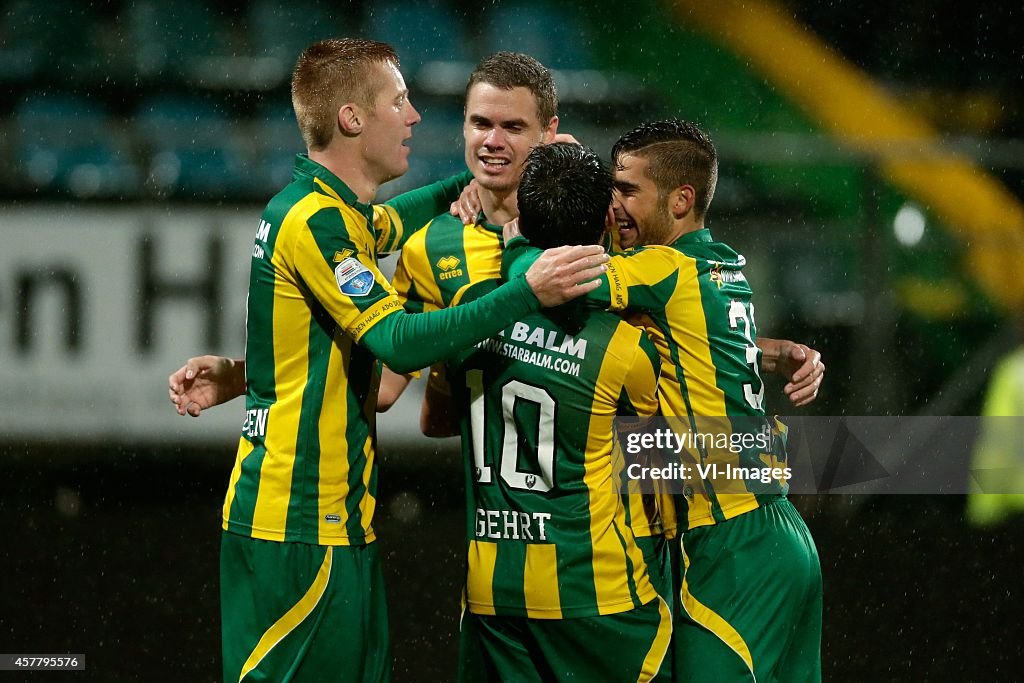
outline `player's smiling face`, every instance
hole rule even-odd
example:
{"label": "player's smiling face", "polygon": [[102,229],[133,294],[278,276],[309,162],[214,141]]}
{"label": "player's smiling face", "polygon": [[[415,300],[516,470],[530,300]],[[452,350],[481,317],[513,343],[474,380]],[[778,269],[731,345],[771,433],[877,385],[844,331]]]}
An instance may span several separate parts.
{"label": "player's smiling face", "polygon": [[656,184],[647,175],[648,159],[625,153],[616,160],[614,171],[613,209],[619,230],[620,244],[624,248],[638,244],[667,244],[672,232],[672,219],[667,204],[667,199],[660,196]]}
{"label": "player's smiling face", "polygon": [[479,184],[485,189],[497,192],[512,192],[518,187],[523,164],[529,152],[534,146],[551,142],[557,129],[557,116],[544,124],[539,121],[536,97],[525,87],[505,89],[481,82],[473,85],[467,96],[464,124],[466,164]]}
{"label": "player's smiling face", "polygon": [[409,100],[408,91],[401,73],[393,63],[378,65],[377,79],[380,85],[375,96],[373,109],[368,114],[367,124],[364,130],[364,147],[367,159],[376,169],[377,181],[384,182],[400,176],[408,170],[409,165],[408,158],[410,150],[406,143],[412,136],[412,127],[422,119]]}

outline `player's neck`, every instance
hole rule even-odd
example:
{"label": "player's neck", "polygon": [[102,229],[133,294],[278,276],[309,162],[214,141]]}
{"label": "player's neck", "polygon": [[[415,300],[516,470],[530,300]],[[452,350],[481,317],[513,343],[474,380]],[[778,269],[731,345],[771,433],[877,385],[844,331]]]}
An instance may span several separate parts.
{"label": "player's neck", "polygon": [[664,244],[671,244],[684,235],[703,229],[704,227],[703,220],[699,221],[693,220],[689,214],[685,219],[674,222],[670,233]]}
{"label": "player's neck", "polygon": [[356,196],[359,202],[365,204],[372,202],[381,184],[372,179],[368,170],[361,161],[361,156],[353,154],[345,154],[333,146],[320,151],[309,150],[308,154],[309,158],[323,166],[342,181]]}
{"label": "player's neck", "polygon": [[479,194],[482,210],[488,223],[499,226],[503,225],[509,221],[518,218],[518,212],[516,188],[513,188],[511,192],[503,193],[481,188]]}

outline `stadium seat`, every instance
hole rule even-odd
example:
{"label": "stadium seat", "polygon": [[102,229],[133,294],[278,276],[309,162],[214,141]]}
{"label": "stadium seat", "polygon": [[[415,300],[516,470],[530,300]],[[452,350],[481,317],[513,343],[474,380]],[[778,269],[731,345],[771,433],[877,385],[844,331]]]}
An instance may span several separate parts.
{"label": "stadium seat", "polygon": [[[301,51],[314,42],[337,36],[340,23],[325,3],[319,3],[314,0],[298,0],[287,3],[281,3],[274,0],[258,0],[249,6],[246,17],[250,52],[254,57],[269,57],[279,60],[285,69],[285,73],[289,73]],[[354,28],[350,19],[346,17],[345,28],[351,33]]]}
{"label": "stadium seat", "polygon": [[[49,70],[48,78],[61,77],[66,81],[76,77],[80,79],[98,65],[100,56],[97,44],[98,14],[91,4],[71,2],[67,0],[52,0],[42,3],[29,0],[16,0],[5,5],[0,12],[0,82],[18,82],[43,75],[44,70]],[[72,41],[67,38],[72,35],[76,36]]]}
{"label": "stadium seat", "polygon": [[413,102],[422,115],[422,121],[414,127],[411,142],[410,169],[404,176],[388,183],[382,188],[381,197],[389,197],[409,189],[415,188],[461,171],[465,169],[462,130],[463,112],[460,106],[439,100]]}
{"label": "stadium seat", "polygon": [[94,102],[75,95],[42,93],[29,96],[14,112],[14,158],[21,170],[22,182],[32,189],[44,193],[67,193],[80,198],[123,196],[135,194],[139,185],[139,174],[121,127],[115,125],[104,108]]}
{"label": "stadium seat", "polygon": [[213,198],[246,191],[248,184],[248,168],[237,124],[208,101],[186,96],[155,96],[140,103],[135,119],[137,128],[144,137],[150,153],[147,184],[159,195],[187,195],[199,198]]}
{"label": "stadium seat", "polygon": [[127,4],[122,18],[127,24],[123,27],[134,50],[135,69],[142,78],[165,76],[188,78],[207,57],[231,54],[232,34],[228,30],[228,23],[207,4],[196,0],[176,0],[169,2],[158,0],[138,0]]}
{"label": "stadium seat", "polygon": [[590,53],[591,42],[584,26],[570,11],[553,4],[530,2],[515,2],[506,0],[482,10],[483,24],[482,39],[476,43],[484,48],[485,53],[500,51],[518,51],[531,55],[551,69],[594,69]]}
{"label": "stadium seat", "polygon": [[375,3],[368,6],[367,33],[370,38],[386,41],[393,45],[398,54],[405,76],[414,80],[418,71],[425,63],[433,61],[454,62],[473,62],[473,56],[465,49],[468,42],[460,18],[447,3],[436,1],[414,2],[407,0]]}
{"label": "stadium seat", "polygon": [[296,154],[305,151],[306,147],[300,135],[294,113],[290,106],[273,102],[261,109],[257,118],[252,124],[253,130],[251,136],[256,146],[251,180],[253,184],[253,190],[266,197],[275,193],[290,181]]}

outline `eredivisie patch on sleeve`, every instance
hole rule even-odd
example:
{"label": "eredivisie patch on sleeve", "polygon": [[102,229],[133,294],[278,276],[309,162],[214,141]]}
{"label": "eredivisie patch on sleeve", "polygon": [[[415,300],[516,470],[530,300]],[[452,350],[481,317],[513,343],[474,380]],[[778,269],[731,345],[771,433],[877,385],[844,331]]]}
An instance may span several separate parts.
{"label": "eredivisie patch on sleeve", "polygon": [[334,269],[340,292],[351,297],[364,296],[369,293],[375,282],[374,273],[355,258],[349,257],[341,261]]}

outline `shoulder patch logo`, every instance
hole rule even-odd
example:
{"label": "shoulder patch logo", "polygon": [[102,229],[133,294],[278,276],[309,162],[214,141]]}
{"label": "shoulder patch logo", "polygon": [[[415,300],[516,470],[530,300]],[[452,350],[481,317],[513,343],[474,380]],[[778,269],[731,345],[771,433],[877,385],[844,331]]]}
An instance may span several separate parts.
{"label": "shoulder patch logo", "polygon": [[446,256],[436,261],[436,266],[443,271],[450,271],[458,267],[461,262],[456,256]]}
{"label": "shoulder patch logo", "polygon": [[746,281],[745,277],[741,271],[725,268],[723,268],[723,264],[719,263],[713,263],[709,273],[710,281],[717,284],[719,290],[723,285]]}
{"label": "shoulder patch logo", "polygon": [[711,282],[717,283],[718,287],[721,288],[723,284],[721,274],[721,264],[715,263],[710,270],[710,278]]}
{"label": "shoulder patch logo", "polygon": [[364,296],[369,293],[375,282],[374,274],[354,257],[347,257],[339,263],[335,269],[335,273],[339,289],[342,293],[352,297]]}
{"label": "shoulder patch logo", "polygon": [[354,251],[350,249],[343,249],[345,250],[336,251],[333,257],[333,263],[339,263],[345,259],[353,255]]}

